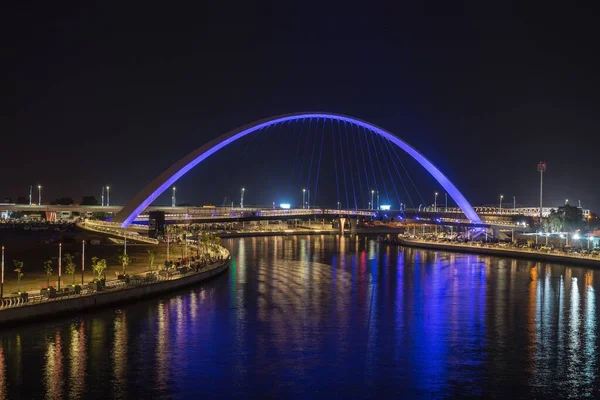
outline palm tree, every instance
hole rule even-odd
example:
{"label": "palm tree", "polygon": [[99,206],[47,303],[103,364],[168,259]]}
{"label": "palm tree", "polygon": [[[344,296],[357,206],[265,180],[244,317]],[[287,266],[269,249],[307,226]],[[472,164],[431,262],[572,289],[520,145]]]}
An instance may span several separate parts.
{"label": "palm tree", "polygon": [[23,261],[15,260],[13,260],[14,268],[15,268],[14,271],[17,275],[18,283],[18,292],[20,292],[20,282],[21,278],[25,275],[22,272],[23,267],[24,265]]}
{"label": "palm tree", "polygon": [[50,279],[50,275],[51,277],[53,271],[52,264],[52,260],[48,260],[44,262],[44,271],[46,272],[47,278],[47,288],[51,287],[50,286],[49,283]]}
{"label": "palm tree", "polygon": [[68,253],[63,256],[63,263],[65,266],[65,270],[66,274],[68,274],[72,276],[72,285],[74,285],[74,281],[75,267],[74,257],[70,254]]}

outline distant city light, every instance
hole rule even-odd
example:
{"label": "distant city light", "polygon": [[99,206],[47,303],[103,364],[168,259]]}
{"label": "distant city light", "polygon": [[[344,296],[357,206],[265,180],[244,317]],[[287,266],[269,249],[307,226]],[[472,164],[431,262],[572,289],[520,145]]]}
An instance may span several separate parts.
{"label": "distant city light", "polygon": [[391,209],[391,205],[380,205],[380,210],[389,211]]}
{"label": "distant city light", "polygon": [[291,207],[292,206],[288,203],[281,203],[280,206],[281,209],[290,209]]}

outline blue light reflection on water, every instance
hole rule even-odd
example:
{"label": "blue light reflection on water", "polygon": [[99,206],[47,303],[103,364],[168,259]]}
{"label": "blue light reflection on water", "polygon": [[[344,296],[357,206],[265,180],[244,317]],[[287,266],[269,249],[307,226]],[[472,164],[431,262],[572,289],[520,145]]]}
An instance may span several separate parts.
{"label": "blue light reflection on water", "polygon": [[322,236],[224,239],[234,256],[229,273],[200,286],[139,303],[40,324],[11,328],[0,333],[0,398],[79,397],[84,393],[91,398],[130,397],[135,393],[140,398],[232,397],[377,398],[393,395],[408,398],[466,396],[497,397],[590,397],[598,395],[597,271],[521,261],[411,249],[402,249],[363,238],[353,239]]}

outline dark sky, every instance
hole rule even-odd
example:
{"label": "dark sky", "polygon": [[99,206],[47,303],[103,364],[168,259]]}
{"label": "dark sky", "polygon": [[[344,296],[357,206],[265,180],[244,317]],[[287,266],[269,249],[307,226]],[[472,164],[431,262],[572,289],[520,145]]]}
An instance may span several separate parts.
{"label": "dark sky", "polygon": [[[539,177],[535,169],[539,160],[548,161],[545,190],[547,203],[559,204],[566,198],[598,210],[600,74],[599,30],[594,11],[564,3],[557,8],[497,3],[415,2],[388,2],[298,3],[298,7],[280,3],[213,2],[222,6],[181,7],[171,3],[61,6],[52,1],[42,5],[26,2],[3,4],[0,32],[2,36],[0,136],[0,197],[26,195],[30,184],[43,184],[45,197],[99,195],[101,185],[111,184],[112,203],[123,203],[178,158],[228,130],[257,119],[288,112],[315,110],[336,112],[359,117],[390,130],[419,149],[443,170],[474,204],[496,203],[500,193],[522,204],[538,204]],[[233,170],[216,168],[237,157],[233,149],[178,182],[179,202],[220,204],[225,196],[237,198],[240,185],[248,186],[248,203],[270,204],[275,195],[258,190],[269,180],[270,155],[286,146],[280,141],[276,148],[263,144]],[[437,188],[424,182],[426,194]],[[170,202],[166,195],[159,202]]]}

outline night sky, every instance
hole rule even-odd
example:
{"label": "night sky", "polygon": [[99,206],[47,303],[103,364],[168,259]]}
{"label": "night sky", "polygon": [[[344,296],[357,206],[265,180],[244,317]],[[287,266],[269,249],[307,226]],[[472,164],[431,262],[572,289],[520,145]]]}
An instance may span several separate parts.
{"label": "night sky", "polygon": [[[469,3],[468,7],[455,2],[397,4],[344,3],[250,4],[243,2],[216,2],[221,8],[197,5],[190,9],[166,2],[108,7],[103,3],[64,7],[52,1],[41,4],[12,2],[3,5],[0,31],[2,38],[0,135],[2,140],[0,197],[27,196],[29,185],[43,184],[45,200],[66,196],[100,195],[101,185],[111,185],[111,202],[122,204],[177,159],[226,131],[260,118],[289,112],[321,110],[355,116],[390,130],[420,150],[446,173],[473,204],[497,204],[499,194],[520,204],[538,205],[539,176],[535,167],[541,159],[549,163],[544,185],[547,205],[580,200],[585,208],[600,209],[597,185],[600,168],[597,155],[600,142],[600,72],[599,30],[595,13],[582,7],[570,11],[566,2],[555,8],[522,5]],[[287,150],[284,142],[265,139],[240,161],[235,159],[243,144],[219,155],[178,182],[178,202],[220,204],[226,196],[237,200],[240,186],[248,187],[247,204],[264,204],[291,199],[283,189],[263,190],[279,183],[270,181],[268,170],[280,171]],[[423,178],[423,192],[429,194],[437,187]],[[168,194],[158,202],[170,203]],[[419,182],[423,172],[414,171]],[[298,194],[299,186],[288,189]]]}

